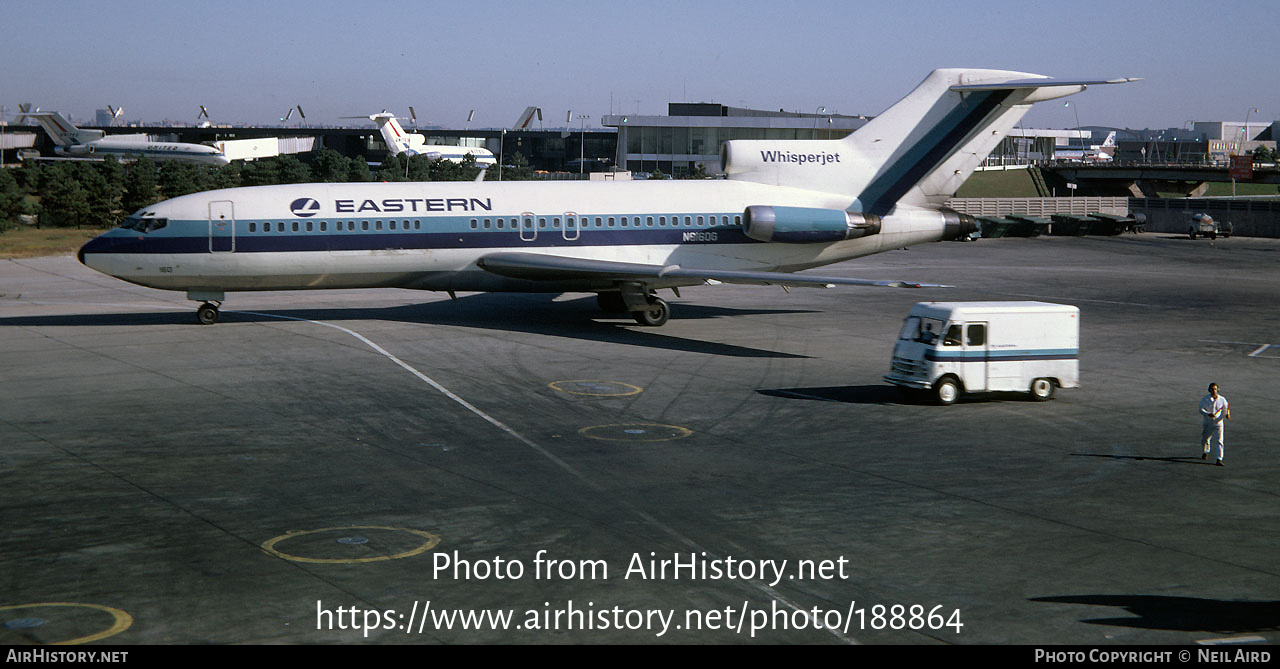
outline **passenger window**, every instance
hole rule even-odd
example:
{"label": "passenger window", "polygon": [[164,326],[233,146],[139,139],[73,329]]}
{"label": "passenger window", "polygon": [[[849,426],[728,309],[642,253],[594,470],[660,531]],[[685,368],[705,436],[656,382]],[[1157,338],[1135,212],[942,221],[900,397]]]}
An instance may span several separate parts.
{"label": "passenger window", "polygon": [[299,223],[295,221],[295,222],[292,223],[292,231],[294,232],[298,232],[299,230]]}
{"label": "passenger window", "polygon": [[319,228],[321,232],[327,232],[327,222],[322,221]]}
{"label": "passenger window", "polygon": [[361,227],[362,231],[367,231],[369,228],[369,222],[367,221],[361,221]]}
{"label": "passenger window", "polygon": [[282,222],[278,222],[277,225],[277,232],[281,232],[281,233],[285,231],[285,224]]}
{"label": "passenger window", "polygon": [[392,219],[389,223],[389,229],[392,230],[396,230],[397,228],[397,221],[393,220]]}
{"label": "passenger window", "polygon": [[256,223],[251,222],[248,229],[250,233],[256,232]]}
{"label": "passenger window", "polygon": [[967,346],[985,346],[985,324],[970,324],[967,329]]}
{"label": "passenger window", "polygon": [[314,223],[310,221],[309,220],[306,224],[306,231],[308,232],[312,232],[314,228]]}

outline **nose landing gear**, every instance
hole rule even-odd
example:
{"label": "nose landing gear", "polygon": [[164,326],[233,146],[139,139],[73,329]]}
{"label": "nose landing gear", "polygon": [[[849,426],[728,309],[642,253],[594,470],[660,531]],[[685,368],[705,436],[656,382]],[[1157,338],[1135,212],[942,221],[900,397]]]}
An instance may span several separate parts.
{"label": "nose landing gear", "polygon": [[216,323],[219,317],[219,312],[220,302],[205,302],[196,310],[197,323],[204,325],[210,325]]}

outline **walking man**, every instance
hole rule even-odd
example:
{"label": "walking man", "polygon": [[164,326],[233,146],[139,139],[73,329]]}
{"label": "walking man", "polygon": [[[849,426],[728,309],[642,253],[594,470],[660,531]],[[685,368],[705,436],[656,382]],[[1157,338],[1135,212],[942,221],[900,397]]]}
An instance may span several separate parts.
{"label": "walking man", "polygon": [[1218,394],[1218,387],[1216,383],[1210,383],[1208,387],[1208,394],[1200,401],[1199,410],[1203,417],[1202,438],[1203,453],[1202,460],[1207,460],[1215,441],[1218,449],[1217,466],[1223,466],[1224,448],[1224,421],[1230,419],[1229,405],[1225,397]]}

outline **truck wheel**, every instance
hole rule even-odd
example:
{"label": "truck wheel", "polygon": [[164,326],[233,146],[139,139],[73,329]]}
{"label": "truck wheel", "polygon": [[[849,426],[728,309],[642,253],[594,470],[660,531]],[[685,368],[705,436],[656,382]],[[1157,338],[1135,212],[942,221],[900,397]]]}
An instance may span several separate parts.
{"label": "truck wheel", "polygon": [[1052,380],[1045,378],[1036,378],[1031,384],[1029,392],[1034,400],[1039,401],[1046,401],[1052,398],[1055,386]]}
{"label": "truck wheel", "polygon": [[959,398],[961,391],[956,379],[952,377],[944,377],[937,382],[934,387],[935,398],[940,405],[951,405]]}

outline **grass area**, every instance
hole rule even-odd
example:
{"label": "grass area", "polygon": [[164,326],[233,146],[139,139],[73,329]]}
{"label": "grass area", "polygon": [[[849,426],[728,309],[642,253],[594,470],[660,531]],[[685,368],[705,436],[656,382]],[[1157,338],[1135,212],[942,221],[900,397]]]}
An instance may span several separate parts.
{"label": "grass area", "polygon": [[958,190],[956,196],[961,198],[1038,197],[1038,194],[1027,169],[974,172]]}
{"label": "grass area", "polygon": [[26,258],[57,255],[74,254],[86,241],[103,233],[105,230],[93,229],[55,228],[37,229],[26,225],[16,229],[11,229],[0,234],[0,259]]}
{"label": "grass area", "polygon": [[[1238,183],[1236,187],[1236,196],[1253,196],[1266,195],[1275,196],[1280,194],[1275,184]],[[1232,184],[1228,182],[1210,182],[1205,196],[1214,197],[1228,197],[1232,195]]]}

